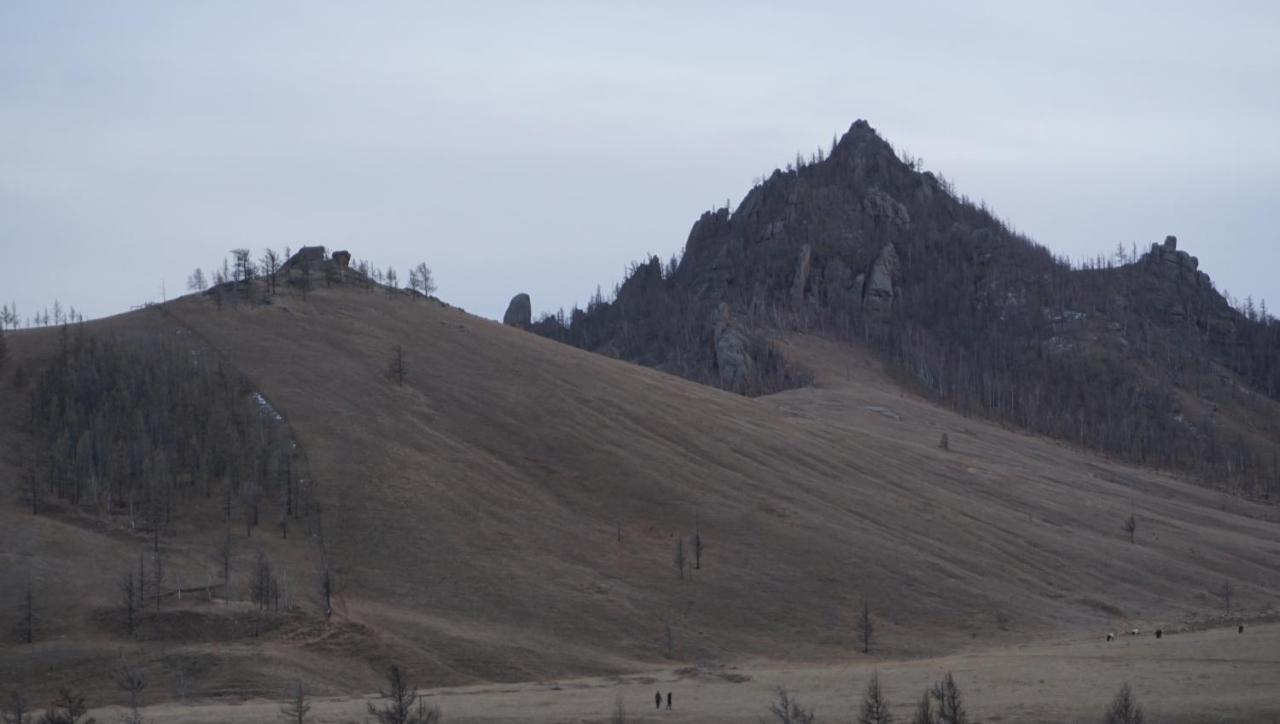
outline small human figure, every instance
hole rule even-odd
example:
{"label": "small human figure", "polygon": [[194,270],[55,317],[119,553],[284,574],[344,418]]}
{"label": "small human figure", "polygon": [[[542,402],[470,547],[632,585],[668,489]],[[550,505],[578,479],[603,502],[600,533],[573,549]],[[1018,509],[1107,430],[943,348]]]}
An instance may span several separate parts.
{"label": "small human figure", "polygon": [[660,690],[655,693],[655,708],[661,710],[662,696]]}
{"label": "small human figure", "polygon": [[1242,634],[1244,630],[1244,626],[1239,624],[1238,629],[1238,634]]}
{"label": "small human figure", "polygon": [[1155,637],[1159,640],[1162,636],[1162,629],[1157,629],[1155,633]]}
{"label": "small human figure", "polygon": [[672,692],[667,692],[667,703],[666,710],[672,710]]}

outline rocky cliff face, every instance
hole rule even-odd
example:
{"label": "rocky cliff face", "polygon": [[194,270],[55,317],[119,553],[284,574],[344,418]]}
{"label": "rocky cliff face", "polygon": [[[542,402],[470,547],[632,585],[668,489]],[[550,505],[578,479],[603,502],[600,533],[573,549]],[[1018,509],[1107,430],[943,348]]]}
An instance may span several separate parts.
{"label": "rocky cliff face", "polygon": [[[857,121],[827,154],[797,168],[778,170],[748,193],[737,208],[705,212],[692,226],[679,262],[664,266],[655,258],[634,267],[611,301],[599,300],[563,319],[546,318],[531,325],[538,333],[738,392],[761,395],[805,383],[808,377],[780,356],[769,340],[782,331],[803,330],[872,342],[910,383],[965,411],[996,416],[1027,427],[1119,453],[1169,447],[1157,438],[1186,436],[1165,420],[1177,406],[1170,382],[1210,358],[1232,367],[1263,389],[1280,388],[1280,362],[1241,364],[1241,315],[1227,303],[1172,236],[1138,260],[1073,269],[1030,240],[1013,232],[984,208],[954,194],[947,182],[906,162],[864,121]],[[1280,338],[1252,332],[1248,358],[1280,357]],[[1143,441],[1134,442],[1132,416],[1107,413],[1111,405],[1139,403]],[[1162,463],[1175,464],[1175,453],[1160,453]]]}

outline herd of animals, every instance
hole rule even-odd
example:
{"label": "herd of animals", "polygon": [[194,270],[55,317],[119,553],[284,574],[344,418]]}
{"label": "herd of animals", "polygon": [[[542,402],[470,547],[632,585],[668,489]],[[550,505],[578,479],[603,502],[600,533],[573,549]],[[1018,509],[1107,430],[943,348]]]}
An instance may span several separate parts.
{"label": "herd of animals", "polygon": [[[1117,638],[1117,634],[1113,632],[1106,633],[1106,641],[1111,642]],[[1140,635],[1140,629],[1134,628],[1127,633],[1131,636],[1136,636]],[[1155,638],[1160,639],[1163,635],[1163,629],[1155,629]],[[1244,625],[1238,625],[1237,630],[1238,634],[1244,634]]]}

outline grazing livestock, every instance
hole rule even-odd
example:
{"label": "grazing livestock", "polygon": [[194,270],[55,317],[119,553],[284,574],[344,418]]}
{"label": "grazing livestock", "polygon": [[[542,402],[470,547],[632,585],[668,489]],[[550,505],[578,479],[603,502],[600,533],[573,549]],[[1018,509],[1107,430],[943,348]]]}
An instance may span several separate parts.
{"label": "grazing livestock", "polygon": [[1110,642],[1114,640],[1116,634],[1112,633],[1108,633],[1106,636],[1106,641]]}
{"label": "grazing livestock", "polygon": [[1139,630],[1138,628],[1134,628],[1129,631],[1129,635],[1134,636],[1140,635],[1139,634]]}

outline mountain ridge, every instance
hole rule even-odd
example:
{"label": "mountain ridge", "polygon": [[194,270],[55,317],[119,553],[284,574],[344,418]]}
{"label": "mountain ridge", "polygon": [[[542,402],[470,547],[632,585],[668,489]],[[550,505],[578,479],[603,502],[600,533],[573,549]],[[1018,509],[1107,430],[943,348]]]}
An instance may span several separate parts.
{"label": "mountain ridge", "polygon": [[[767,394],[807,384],[807,374],[780,355],[769,340],[792,330],[871,342],[904,382],[966,414],[980,414],[1136,462],[1181,470],[1249,495],[1271,499],[1280,494],[1280,472],[1275,443],[1241,420],[1263,420],[1260,432],[1280,431],[1280,325],[1264,313],[1234,309],[1172,235],[1138,255],[1136,248],[1073,266],[952,189],[950,183],[898,154],[866,121],[858,120],[831,148],[773,173],[750,190],[732,213],[727,207],[705,213],[693,224],[681,255],[664,264],[656,258],[634,265],[609,301],[597,296],[585,308],[532,322],[533,332],[743,394]],[[1236,384],[1253,389],[1265,399],[1236,414]],[[1233,380],[1225,384],[1211,364],[1226,369]]]}

